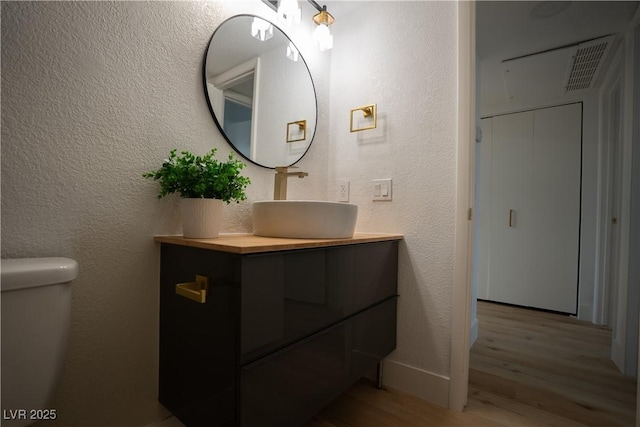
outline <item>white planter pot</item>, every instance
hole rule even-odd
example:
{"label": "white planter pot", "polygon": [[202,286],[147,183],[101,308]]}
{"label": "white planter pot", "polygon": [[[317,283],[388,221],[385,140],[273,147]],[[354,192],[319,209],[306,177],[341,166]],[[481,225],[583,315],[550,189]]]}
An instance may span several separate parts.
{"label": "white planter pot", "polygon": [[223,205],[223,201],[218,199],[192,198],[184,198],[180,200],[180,211],[182,220],[183,234],[184,238],[217,238],[219,231]]}

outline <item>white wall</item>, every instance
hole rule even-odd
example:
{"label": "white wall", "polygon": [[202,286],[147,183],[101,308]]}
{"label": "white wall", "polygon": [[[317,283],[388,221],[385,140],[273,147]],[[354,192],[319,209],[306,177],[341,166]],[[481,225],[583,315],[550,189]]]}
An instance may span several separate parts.
{"label": "white wall", "polygon": [[[337,198],[337,181],[350,180],[351,201],[359,206],[358,231],[398,232],[406,235],[400,250],[398,336],[398,346],[385,365],[385,383],[447,406],[449,375],[453,269],[456,162],[457,52],[457,6],[455,2],[376,2],[367,3],[355,13],[335,18],[332,56],[329,173],[329,196]],[[349,134],[349,109],[377,102],[378,129]],[[371,179],[393,178],[393,202],[373,202]]]}
{"label": "white wall", "polygon": [[[69,354],[53,407],[57,409],[58,419],[47,426],[141,426],[166,416],[157,401],[158,295],[159,250],[152,236],[180,232],[175,196],[157,201],[158,184],[141,178],[142,172],[159,167],[171,148],[186,149],[203,154],[213,147],[219,148],[219,156],[225,157],[230,150],[209,113],[202,83],[202,62],[209,38],[218,24],[233,14],[254,12],[273,20],[273,11],[257,0],[244,2],[2,2],[2,152],[2,257],[67,256],[78,260],[81,274],[73,284],[72,317]],[[292,35],[311,69],[319,96],[320,120],[314,144],[299,166],[311,175],[288,186],[292,198],[325,198],[328,148],[328,61],[311,47],[300,28]],[[245,170],[252,180],[247,202],[226,207],[222,231],[251,231],[250,202],[273,197],[273,171],[250,165]]]}

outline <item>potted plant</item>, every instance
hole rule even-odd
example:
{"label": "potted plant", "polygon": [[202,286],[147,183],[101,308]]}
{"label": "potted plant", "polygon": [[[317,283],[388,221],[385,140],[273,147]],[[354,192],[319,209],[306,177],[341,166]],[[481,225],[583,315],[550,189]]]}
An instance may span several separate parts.
{"label": "potted plant", "polygon": [[215,158],[216,148],[203,156],[197,156],[187,151],[182,151],[179,156],[176,149],[171,150],[169,158],[164,160],[160,169],[144,173],[143,177],[159,180],[160,186],[159,199],[174,192],[180,195],[180,210],[183,228],[183,237],[188,238],[216,238],[218,234],[223,201],[228,204],[232,201],[238,202],[246,200],[245,189],[250,182],[250,178],[242,176],[240,172],[246,165],[234,157],[232,152],[226,162],[220,162]]}

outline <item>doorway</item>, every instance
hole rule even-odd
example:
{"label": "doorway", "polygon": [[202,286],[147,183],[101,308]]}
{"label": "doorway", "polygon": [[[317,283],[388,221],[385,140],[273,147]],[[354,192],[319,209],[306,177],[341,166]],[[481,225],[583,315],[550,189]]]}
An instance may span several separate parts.
{"label": "doorway", "polygon": [[476,178],[476,252],[475,273],[478,299],[500,302],[575,315],[577,311],[578,291],[582,132],[582,103],[568,104],[482,118],[480,122],[483,136],[476,148],[478,171]]}
{"label": "doorway", "polygon": [[[613,333],[612,340],[611,357],[620,371],[629,376],[637,376],[638,350],[638,312],[640,304],[637,281],[629,280],[629,263],[631,247],[630,235],[631,233],[630,204],[632,196],[631,182],[632,166],[631,154],[633,97],[630,91],[625,89],[633,79],[634,73],[629,54],[625,55],[622,47],[614,59],[611,69],[603,83],[600,99],[602,107],[601,165],[602,177],[600,188],[601,201],[599,220],[601,246],[598,257],[599,274],[598,279],[598,293],[601,297],[599,322],[611,326]],[[631,42],[626,48],[631,50]]]}
{"label": "doorway", "polygon": [[[468,286],[469,280],[469,276],[463,286],[462,281],[462,273],[458,272],[458,278],[454,277],[455,286],[454,291],[453,322],[453,329],[451,367],[451,378],[450,407],[456,409],[462,409],[464,403],[460,404],[460,390],[464,389],[466,392],[466,386],[461,386],[461,379],[466,379],[465,364],[468,368],[468,357],[465,361],[464,352],[460,353],[461,346],[465,344],[469,344],[468,338],[456,338],[456,332],[464,331],[468,332],[470,328],[470,324],[473,320],[471,316],[475,309],[471,303],[473,300],[471,297],[473,289]],[[460,35],[461,45],[464,49],[464,44],[467,43],[467,36],[472,45],[475,46],[476,38],[475,20],[470,25],[466,20],[465,15],[466,11],[459,16],[461,30]],[[638,4],[619,2],[607,2],[609,6],[612,10],[617,7],[627,7],[632,8],[627,17],[624,25],[620,26],[620,21],[616,22],[617,30],[612,29],[609,33],[617,33],[620,29],[627,26],[634,14]],[[494,25],[493,32],[495,37],[507,40],[511,43],[515,40],[507,36],[496,27]],[[463,264],[463,258],[470,265],[470,259],[463,256],[462,251],[458,249],[456,255],[462,261],[456,262],[456,272]],[[483,2],[475,4],[477,7],[490,3],[499,3],[504,6],[508,6],[517,3],[524,5],[529,2]],[[459,120],[465,120],[465,115],[469,112],[462,101],[459,107],[460,116]],[[462,64],[466,63],[470,57],[474,59],[469,64],[475,63],[475,56],[471,55],[465,56],[465,52],[461,51],[460,56],[463,61]],[[472,175],[470,188],[473,184],[473,148],[471,148],[470,170]],[[465,84],[465,79],[469,76],[463,72],[459,78],[461,89]],[[461,131],[460,135],[459,148],[464,146],[466,142],[463,138],[467,133]],[[475,78],[469,84],[470,90],[476,93]],[[472,35],[470,36],[462,25],[469,25],[472,30]],[[473,94],[469,97],[462,96],[463,100],[474,102]],[[503,12],[502,15],[506,15],[514,17],[520,15],[510,12]],[[597,129],[596,124],[597,120],[589,120],[589,125]],[[472,116],[469,121],[473,127],[479,116],[479,112],[474,121]],[[519,27],[515,19],[511,19],[510,25],[514,27]],[[459,174],[459,179],[463,180],[468,178],[465,173]],[[458,192],[468,189],[463,185],[458,185]],[[460,123],[460,130],[464,129],[468,125],[465,123]],[[460,230],[460,239],[465,238],[461,225]],[[475,6],[470,8],[472,16],[475,14]],[[552,31],[548,31],[544,38],[547,39],[550,35]],[[616,20],[607,20],[607,24],[611,24]],[[459,163],[464,160],[459,153]],[[480,75],[483,71],[478,68],[476,71]],[[470,194],[468,199],[473,200],[473,194]],[[594,311],[596,307],[586,307]],[[458,216],[461,216],[461,211],[458,209]],[[591,303],[593,303],[593,295],[591,295]],[[480,90],[479,86],[477,90],[478,95]],[[463,225],[462,221],[456,224]],[[474,241],[469,237],[469,242]],[[462,156],[467,155],[463,151]],[[462,196],[458,196],[459,202]],[[593,194],[588,197],[595,197]],[[462,325],[461,322],[468,322]],[[594,245],[594,241],[589,244]],[[469,267],[467,271],[472,271]],[[588,272],[594,274],[597,272]],[[593,264],[592,268],[596,268]],[[595,259],[595,256],[590,259]],[[595,6],[602,6],[601,4]]]}

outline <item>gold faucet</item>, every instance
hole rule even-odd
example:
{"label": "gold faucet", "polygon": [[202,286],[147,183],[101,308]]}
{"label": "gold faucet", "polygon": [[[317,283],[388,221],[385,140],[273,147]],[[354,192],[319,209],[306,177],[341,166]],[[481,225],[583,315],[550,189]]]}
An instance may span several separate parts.
{"label": "gold faucet", "polygon": [[303,178],[309,174],[305,172],[289,172],[289,168],[298,168],[294,166],[285,167],[276,167],[275,179],[274,186],[274,200],[286,200],[287,194],[287,180],[289,176],[296,176],[300,178]]}

